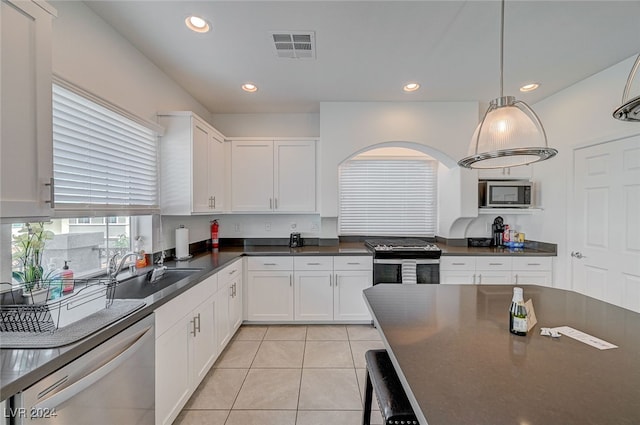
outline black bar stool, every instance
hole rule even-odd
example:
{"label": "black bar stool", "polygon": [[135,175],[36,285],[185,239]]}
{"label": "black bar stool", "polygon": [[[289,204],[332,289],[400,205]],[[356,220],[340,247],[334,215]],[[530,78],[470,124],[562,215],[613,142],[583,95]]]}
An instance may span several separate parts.
{"label": "black bar stool", "polygon": [[419,425],[418,421],[386,350],[380,349],[367,351],[365,355],[366,365],[366,378],[365,397],[363,415],[363,425],[370,425],[372,402],[372,395],[374,387],[376,392],[379,406],[386,425]]}

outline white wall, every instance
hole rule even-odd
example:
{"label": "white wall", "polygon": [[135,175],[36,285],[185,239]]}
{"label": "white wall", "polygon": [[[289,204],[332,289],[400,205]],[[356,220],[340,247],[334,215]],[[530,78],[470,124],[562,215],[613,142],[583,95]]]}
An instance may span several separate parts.
{"label": "white wall", "polygon": [[271,137],[320,137],[319,118],[319,113],[291,113],[289,114],[213,114],[211,124],[228,138],[239,137],[260,137],[264,136]]}
{"label": "white wall", "polygon": [[63,78],[147,120],[156,121],[156,112],[163,110],[191,110],[207,119],[211,116],[208,110],[191,96],[110,26],[88,8],[82,1],[52,1],[51,4],[58,10],[58,16],[53,22],[53,72]]}
{"label": "white wall", "polygon": [[[554,280],[557,286],[566,288],[570,287],[570,253],[572,249],[569,243],[568,231],[571,219],[573,152],[574,148],[640,133],[640,124],[623,122],[614,119],[611,114],[621,103],[622,92],[635,58],[632,57],[584,80],[532,106],[540,118],[546,130],[550,146],[559,150],[558,155],[553,159],[533,165],[534,180],[540,185],[541,205],[544,209],[541,213],[527,216],[505,216],[505,221],[515,224],[517,228],[525,232],[528,238],[558,244],[558,256],[556,260],[556,273]],[[471,236],[484,233],[487,220],[491,222],[495,216],[481,216],[470,225],[468,232]]]}
{"label": "white wall", "polygon": [[[338,165],[355,154],[371,146],[388,142],[407,142],[420,144],[430,148],[429,154],[442,161],[448,161],[450,165],[466,155],[470,139],[478,122],[479,106],[477,102],[323,102],[320,107],[320,131],[321,137],[319,149],[320,177],[319,187],[321,192],[320,209],[321,217],[336,217],[338,209]],[[450,205],[444,193],[440,194],[440,207],[450,213],[460,217],[462,204],[458,198],[462,187],[458,181]]]}

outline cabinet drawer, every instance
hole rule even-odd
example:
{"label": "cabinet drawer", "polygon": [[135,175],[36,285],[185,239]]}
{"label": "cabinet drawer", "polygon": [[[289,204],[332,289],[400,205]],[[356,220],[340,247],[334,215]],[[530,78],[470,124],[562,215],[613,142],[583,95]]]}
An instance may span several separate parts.
{"label": "cabinet drawer", "polygon": [[222,287],[234,279],[241,274],[242,262],[241,260],[236,260],[235,262],[227,266],[221,270],[217,273],[218,279],[218,288]]}
{"label": "cabinet drawer", "polygon": [[476,270],[503,270],[510,271],[512,267],[512,257],[476,257]]}
{"label": "cabinet drawer", "polygon": [[444,256],[440,258],[440,270],[449,270],[453,271],[457,270],[462,271],[475,271],[476,265],[476,258],[474,257],[463,256],[457,257]]}
{"label": "cabinet drawer", "polygon": [[552,269],[552,257],[519,257],[512,259],[512,266],[513,270],[536,271],[547,271]]}
{"label": "cabinet drawer", "polygon": [[294,257],[294,271],[317,270],[324,270],[333,271],[333,257],[329,256],[303,256],[299,257]]}
{"label": "cabinet drawer", "polygon": [[289,256],[269,256],[265,257],[248,257],[248,263],[247,261],[248,270],[293,270],[293,257]]}
{"label": "cabinet drawer", "polygon": [[334,266],[334,270],[373,270],[373,261],[371,256],[333,256]]}

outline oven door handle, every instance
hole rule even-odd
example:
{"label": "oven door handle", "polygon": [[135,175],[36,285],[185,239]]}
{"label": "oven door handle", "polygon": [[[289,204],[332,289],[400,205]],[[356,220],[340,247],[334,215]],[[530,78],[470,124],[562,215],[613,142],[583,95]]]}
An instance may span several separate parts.
{"label": "oven door handle", "polygon": [[[403,265],[403,259],[374,259],[372,263],[376,264]],[[429,264],[439,264],[441,260],[437,259],[414,259],[416,260],[410,259],[418,265]]]}

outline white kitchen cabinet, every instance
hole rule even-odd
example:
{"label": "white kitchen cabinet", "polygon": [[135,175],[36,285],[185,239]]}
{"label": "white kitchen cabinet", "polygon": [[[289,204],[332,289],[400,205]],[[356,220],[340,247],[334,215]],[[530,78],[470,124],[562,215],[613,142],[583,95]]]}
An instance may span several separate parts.
{"label": "white kitchen cabinet", "polygon": [[166,131],[159,141],[160,146],[161,192],[160,201],[163,214],[174,215],[207,214],[224,211],[226,204],[226,183],[224,136],[194,113],[185,111],[158,113],[158,122]]}
{"label": "white kitchen cabinet", "polygon": [[373,278],[372,274],[373,268],[372,257],[368,256],[335,256],[334,261],[334,320],[339,321],[351,321],[372,320],[361,291],[373,285]]}
{"label": "white kitchen cabinet", "polygon": [[478,172],[478,178],[482,180],[491,179],[505,180],[510,179],[524,179],[528,180],[532,178],[532,166],[528,165],[522,165],[524,166],[511,167],[507,168],[489,169],[480,169]]}
{"label": "white kitchen cabinet", "polygon": [[156,359],[155,382],[156,410],[156,424],[169,424],[173,422],[208,371],[213,364],[218,354],[215,320],[216,303],[215,292],[217,288],[217,275],[213,275],[194,287],[155,310],[156,332]]}
{"label": "white kitchen cabinet", "polygon": [[333,257],[303,256],[305,257],[294,257],[294,293],[295,297],[294,304],[294,319],[298,321],[331,321],[334,317],[334,313],[333,262]]}
{"label": "white kitchen cabinet", "polygon": [[440,267],[440,283],[445,284],[532,284],[552,286],[552,257],[522,257],[500,256],[442,256]]}
{"label": "white kitchen cabinet", "polygon": [[3,0],[0,5],[0,36],[1,90],[0,110],[1,114],[0,139],[0,218],[50,217],[52,210],[53,147],[52,136],[52,18],[56,12],[46,2]]}
{"label": "white kitchen cabinet", "polygon": [[315,140],[250,140],[239,139],[231,141],[231,210],[238,212],[314,212],[316,208],[316,147]]}
{"label": "white kitchen cabinet", "polygon": [[247,257],[247,320],[252,321],[292,321],[294,317],[293,259],[292,257]]}
{"label": "white kitchen cabinet", "polygon": [[233,263],[218,272],[218,290],[216,295],[217,299],[216,322],[218,335],[217,336],[217,343],[220,351],[226,346],[235,332],[241,324],[242,320],[242,261],[239,259]]}

